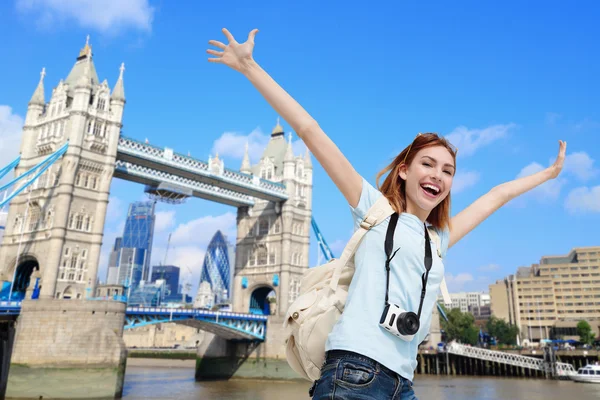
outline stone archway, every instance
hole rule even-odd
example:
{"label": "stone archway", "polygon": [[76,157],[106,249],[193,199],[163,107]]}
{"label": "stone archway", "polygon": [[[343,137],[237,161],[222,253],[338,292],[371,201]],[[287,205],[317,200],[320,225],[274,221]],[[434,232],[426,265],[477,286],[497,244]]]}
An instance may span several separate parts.
{"label": "stone archway", "polygon": [[76,293],[71,286],[68,286],[64,291],[62,297],[64,299],[73,299],[76,297]]}
{"label": "stone archway", "polygon": [[252,291],[250,298],[249,313],[254,314],[270,315],[270,304],[268,299],[275,296],[275,291],[269,286],[259,286]]}
{"label": "stone archway", "polygon": [[27,290],[31,282],[31,276],[35,271],[39,271],[39,263],[36,258],[30,255],[25,255],[20,261],[17,267],[14,279],[11,300],[20,300],[24,298]]}

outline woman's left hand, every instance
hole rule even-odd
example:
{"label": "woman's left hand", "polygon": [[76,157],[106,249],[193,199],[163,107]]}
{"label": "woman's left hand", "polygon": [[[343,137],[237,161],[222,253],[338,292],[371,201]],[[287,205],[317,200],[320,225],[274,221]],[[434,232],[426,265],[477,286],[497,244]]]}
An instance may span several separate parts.
{"label": "woman's left hand", "polygon": [[566,151],[566,145],[567,145],[565,141],[559,140],[559,153],[553,165],[549,167],[550,173],[550,179],[553,179],[557,177],[560,173],[563,167]]}

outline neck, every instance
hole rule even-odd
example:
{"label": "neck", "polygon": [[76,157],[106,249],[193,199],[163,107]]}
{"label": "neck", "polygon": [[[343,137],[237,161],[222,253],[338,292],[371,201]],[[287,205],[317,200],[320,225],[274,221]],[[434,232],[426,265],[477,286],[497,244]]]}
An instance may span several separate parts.
{"label": "neck", "polygon": [[406,209],[406,213],[414,215],[419,218],[424,224],[430,213],[430,211],[428,211],[424,210],[417,205],[413,202],[407,197],[406,199],[407,203]]}

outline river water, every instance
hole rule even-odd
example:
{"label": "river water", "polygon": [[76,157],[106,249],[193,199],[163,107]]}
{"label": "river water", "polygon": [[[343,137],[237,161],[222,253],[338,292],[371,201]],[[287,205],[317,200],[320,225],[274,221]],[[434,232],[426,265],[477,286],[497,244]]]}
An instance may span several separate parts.
{"label": "river water", "polygon": [[[126,371],[124,391],[124,399],[130,400],[153,399],[169,399],[186,400],[211,399],[234,400],[304,400],[309,399],[308,392],[310,384],[302,382],[233,380],[213,382],[195,382],[194,377],[194,368],[139,367],[129,366]],[[600,384],[586,384],[567,381],[553,381],[537,379],[529,379],[473,377],[437,377],[416,375],[414,388],[419,400],[460,400],[464,399],[483,400],[583,400],[600,399]]]}

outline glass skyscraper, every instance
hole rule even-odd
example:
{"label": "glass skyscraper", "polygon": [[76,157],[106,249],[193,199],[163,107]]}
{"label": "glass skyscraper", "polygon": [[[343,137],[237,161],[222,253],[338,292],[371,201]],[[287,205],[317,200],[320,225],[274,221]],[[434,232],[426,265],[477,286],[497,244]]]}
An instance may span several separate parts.
{"label": "glass skyscraper", "polygon": [[119,244],[115,243],[115,250],[119,252],[117,265],[118,267],[117,284],[128,285],[133,289],[137,287],[141,281],[148,281],[150,276],[150,265],[155,218],[155,202],[135,202],[130,204],[123,234],[120,244],[120,249],[117,248]]}
{"label": "glass skyscraper", "polygon": [[200,284],[207,282],[210,284],[212,304],[207,304],[204,306],[212,306],[229,302],[230,299],[232,274],[234,267],[234,261],[235,255],[233,247],[227,240],[220,230],[215,233],[208,246],[205,256],[201,273]]}

